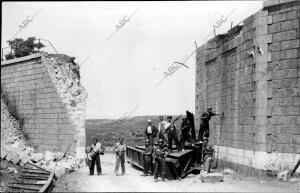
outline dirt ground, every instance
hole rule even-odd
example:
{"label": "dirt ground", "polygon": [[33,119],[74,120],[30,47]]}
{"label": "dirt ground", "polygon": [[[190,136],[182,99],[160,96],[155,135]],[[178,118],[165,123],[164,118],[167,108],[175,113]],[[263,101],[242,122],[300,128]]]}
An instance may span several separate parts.
{"label": "dirt ground", "polygon": [[88,192],[116,192],[120,191],[125,192],[129,191],[134,192],[202,192],[279,192],[300,192],[300,182],[290,183],[292,182],[280,182],[275,179],[266,179],[254,177],[246,177],[248,178],[241,177],[241,179],[231,176],[225,175],[224,182],[214,183],[202,183],[198,175],[190,175],[183,179],[163,182],[162,181],[154,182],[153,176],[146,176],[148,177],[141,176],[142,172],[132,167],[126,162],[126,175],[122,176],[117,176],[112,172],[114,171],[115,155],[111,153],[107,153],[103,156],[101,156],[101,163],[103,175],[99,176],[95,175],[89,177],[88,168],[83,166],[78,172],[67,174],[59,178],[53,190],[55,192],[75,191]]}

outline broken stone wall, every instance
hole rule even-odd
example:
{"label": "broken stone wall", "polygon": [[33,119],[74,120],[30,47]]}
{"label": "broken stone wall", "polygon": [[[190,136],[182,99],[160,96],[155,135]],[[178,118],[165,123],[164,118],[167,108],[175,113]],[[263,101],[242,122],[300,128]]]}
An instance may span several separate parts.
{"label": "broken stone wall", "polygon": [[79,72],[78,65],[74,63],[73,59],[65,55],[49,55],[46,53],[39,53],[33,55],[1,62],[1,88],[5,93],[10,102],[15,104],[18,117],[24,121],[21,128],[30,145],[41,151],[49,150],[52,151],[65,151],[69,149],[70,153],[81,159],[85,157],[85,153],[84,149],[85,143],[85,129],[84,125],[85,119],[85,100],[87,96],[85,89],[80,84]]}
{"label": "broken stone wall", "polygon": [[225,112],[225,120],[215,117],[210,121],[210,141],[216,145],[216,152],[222,160],[221,164],[229,166],[237,170],[242,170],[250,173],[262,170],[275,170],[292,169],[300,157],[300,68],[299,31],[300,5],[299,1],[265,1],[263,9],[245,19],[241,25],[233,27],[228,33],[219,35],[198,48],[196,58],[196,129],[200,124],[200,116],[207,106],[212,106],[217,113]]}

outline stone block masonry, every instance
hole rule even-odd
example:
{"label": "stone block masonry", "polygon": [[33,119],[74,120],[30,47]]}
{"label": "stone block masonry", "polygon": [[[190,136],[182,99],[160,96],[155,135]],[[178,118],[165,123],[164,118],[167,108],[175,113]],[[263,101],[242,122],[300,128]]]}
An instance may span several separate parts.
{"label": "stone block masonry", "polygon": [[1,87],[7,96],[10,103],[16,106],[16,110],[18,115],[23,121],[22,129],[31,146],[36,147],[40,151],[50,150],[51,151],[65,151],[70,147],[69,152],[81,159],[85,157],[85,128],[84,124],[85,120],[85,100],[87,96],[85,89],[80,85],[80,81],[78,65],[73,62],[73,59],[65,55],[52,55],[45,53],[39,53],[33,55],[1,62]]}
{"label": "stone block masonry", "polygon": [[[228,33],[219,35],[197,49],[196,56],[196,117],[196,129],[200,124],[200,116],[207,106],[212,106],[217,113],[226,113],[223,121],[214,116],[210,123],[210,142],[216,145],[216,151],[219,155],[221,165],[230,166],[237,170],[249,169],[248,171],[255,171],[292,169],[300,157],[300,43],[299,25],[300,21],[300,2],[293,0],[265,1],[263,9],[245,19],[241,25],[233,27]],[[296,171],[300,173],[300,168]]]}

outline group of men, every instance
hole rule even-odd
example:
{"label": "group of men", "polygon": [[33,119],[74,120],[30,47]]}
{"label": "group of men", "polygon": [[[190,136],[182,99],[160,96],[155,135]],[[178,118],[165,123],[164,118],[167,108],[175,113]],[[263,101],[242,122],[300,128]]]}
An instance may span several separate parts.
{"label": "group of men", "polygon": [[[174,123],[179,117],[172,122],[172,116],[168,116],[166,121],[164,121],[163,116],[159,116],[160,121],[157,128],[153,125],[151,119],[147,120],[148,124],[145,130],[145,136],[146,140],[145,144],[144,161],[144,176],[147,176],[150,168],[153,163],[154,167],[154,180],[158,182],[158,174],[161,173],[162,180],[165,181],[165,159],[169,153],[173,152],[172,145],[173,140],[178,151],[184,151],[185,142],[189,142],[193,146],[197,143],[203,143],[202,148],[200,148],[197,154],[198,155],[197,160],[198,165],[200,166],[200,163],[204,163],[204,172],[210,172],[211,165],[214,160],[214,151],[212,145],[208,145],[209,129],[209,121],[212,116],[220,115],[212,112],[212,108],[208,107],[206,112],[203,113],[200,118],[201,120],[199,132],[197,140],[192,137],[192,126],[190,122],[187,118],[183,116],[180,131],[180,141],[178,138],[175,124]],[[158,145],[154,147],[154,142],[156,137],[158,137]],[[164,145],[165,142],[167,145],[167,149]]]}
{"label": "group of men", "polygon": [[[182,118],[180,133],[180,141],[178,138],[175,123],[180,117],[178,117],[172,121],[172,116],[167,116],[167,121],[164,121],[163,116],[159,116],[160,121],[157,128],[155,127],[150,119],[147,120],[148,123],[144,131],[146,140],[145,143],[145,150],[143,154],[144,162],[144,176],[148,175],[150,168],[154,166],[154,180],[158,181],[159,172],[161,174],[162,180],[165,181],[165,158],[173,151],[172,146],[173,141],[175,142],[176,148],[179,152],[184,151],[185,142],[189,142],[193,146],[198,143],[203,144],[202,147],[197,149],[197,162],[200,167],[200,163],[204,163],[204,172],[210,172],[211,164],[214,160],[214,151],[212,146],[208,145],[209,129],[209,121],[212,116],[219,115],[212,112],[212,108],[210,107],[200,116],[201,121],[197,141],[192,133],[192,123],[185,117]],[[94,175],[94,167],[97,166],[97,174],[101,176],[102,170],[101,171],[100,155],[104,154],[105,149],[98,140],[97,138],[93,138],[93,143],[87,147],[86,151],[88,163],[90,171],[90,175]],[[119,165],[121,165],[123,176],[125,173],[125,158],[126,146],[122,137],[120,137],[119,142],[114,145],[113,150],[116,154],[115,174],[118,175]],[[157,137],[158,139],[158,145],[154,147],[154,142]],[[166,142],[167,147],[164,146]]]}
{"label": "group of men", "polygon": [[[100,155],[104,155],[105,148],[103,147],[96,137],[93,137],[93,142],[92,144],[87,146],[86,148],[87,160],[87,164],[89,167],[90,172],[89,174],[94,176],[94,172],[95,164],[97,169],[97,174],[100,175],[102,174],[101,164],[100,159]],[[116,156],[116,161],[114,173],[118,176],[118,175],[124,175],[125,173],[125,161],[126,143],[125,145],[124,140],[121,136],[118,142],[114,145],[113,150],[115,152]],[[120,165],[121,165],[121,169],[122,173],[120,174],[119,173],[118,174]]]}
{"label": "group of men", "polygon": [[160,121],[158,125],[158,128],[153,125],[152,126],[152,121],[149,119],[147,120],[148,124],[145,130],[145,135],[146,139],[148,139],[151,146],[155,145],[154,144],[154,139],[158,136],[158,140],[162,141],[162,143],[166,142],[168,144],[168,148],[171,153],[172,151],[172,143],[174,140],[177,149],[182,152],[185,141],[190,141],[191,137],[190,133],[191,127],[190,123],[185,116],[182,120],[181,129],[181,134],[182,136],[180,141],[178,138],[176,128],[174,121],[172,123],[172,116],[168,116],[166,121],[163,120],[163,116],[159,116]]}

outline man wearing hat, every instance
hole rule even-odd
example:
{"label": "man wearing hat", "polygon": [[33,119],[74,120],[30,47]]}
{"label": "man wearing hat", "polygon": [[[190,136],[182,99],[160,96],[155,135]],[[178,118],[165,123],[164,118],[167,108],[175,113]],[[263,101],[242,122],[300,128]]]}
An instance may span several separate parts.
{"label": "man wearing hat", "polygon": [[177,134],[176,128],[174,123],[172,123],[172,116],[168,116],[167,119],[166,130],[168,138],[168,148],[172,153],[172,141],[174,140],[176,147],[179,150],[177,151],[181,151],[181,149],[182,149],[178,139]]}
{"label": "man wearing hat", "polygon": [[148,174],[149,169],[152,165],[152,160],[153,146],[150,145],[149,140],[150,139],[146,139],[145,144],[145,152],[143,153],[144,163],[144,174],[142,175],[147,176]]}
{"label": "man wearing hat", "polygon": [[156,127],[152,125],[152,122],[149,118],[147,121],[148,124],[145,130],[145,138],[148,139],[149,139],[150,145],[153,146],[154,144],[154,139],[156,136],[158,132],[157,128]]}
{"label": "man wearing hat", "polygon": [[156,182],[158,181],[158,177],[159,173],[161,173],[162,181],[165,181],[165,157],[169,154],[168,149],[164,147],[162,139],[159,139],[158,144],[154,149],[153,155],[155,164],[154,175],[154,181]]}

